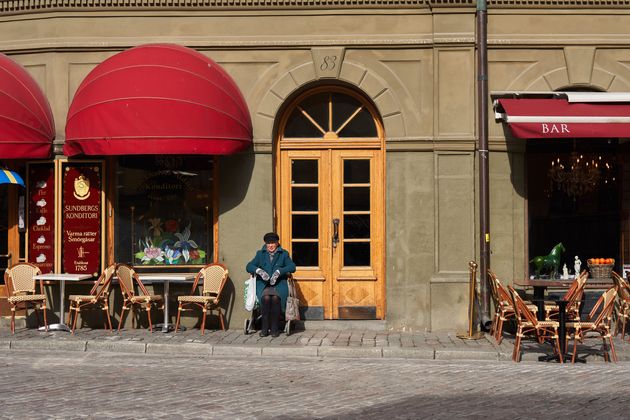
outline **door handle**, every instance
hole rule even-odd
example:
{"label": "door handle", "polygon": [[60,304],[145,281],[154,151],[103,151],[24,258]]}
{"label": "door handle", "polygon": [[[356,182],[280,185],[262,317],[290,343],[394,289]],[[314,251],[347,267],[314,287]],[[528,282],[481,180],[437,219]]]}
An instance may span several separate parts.
{"label": "door handle", "polygon": [[11,253],[6,253],[8,254],[0,254],[0,258],[11,258]]}
{"label": "door handle", "polygon": [[332,244],[333,248],[336,248],[339,241],[339,227],[340,219],[336,218],[332,219],[333,225],[333,233]]}

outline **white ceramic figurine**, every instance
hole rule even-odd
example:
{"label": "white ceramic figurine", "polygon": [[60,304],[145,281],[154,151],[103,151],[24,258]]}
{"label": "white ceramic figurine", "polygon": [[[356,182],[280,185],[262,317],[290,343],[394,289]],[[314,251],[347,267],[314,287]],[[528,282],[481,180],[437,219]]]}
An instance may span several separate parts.
{"label": "white ceramic figurine", "polygon": [[581,271],[581,261],[576,254],[575,259],[574,265],[575,275],[576,277],[579,276],[579,275]]}

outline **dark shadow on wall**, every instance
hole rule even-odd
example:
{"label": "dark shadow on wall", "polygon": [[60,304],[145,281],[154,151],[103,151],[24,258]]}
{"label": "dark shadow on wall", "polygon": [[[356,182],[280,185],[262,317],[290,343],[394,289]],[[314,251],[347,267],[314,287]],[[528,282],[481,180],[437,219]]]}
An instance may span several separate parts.
{"label": "dark shadow on wall", "polygon": [[244,199],[247,193],[252,176],[255,163],[255,156],[252,147],[245,152],[233,155],[219,157],[219,214],[225,213],[238,206]]}
{"label": "dark shadow on wall", "polygon": [[508,124],[503,123],[503,132],[504,134],[510,169],[510,180],[515,192],[521,197],[526,198],[526,173],[525,169],[526,161],[526,140],[513,137],[511,131],[507,125]]}

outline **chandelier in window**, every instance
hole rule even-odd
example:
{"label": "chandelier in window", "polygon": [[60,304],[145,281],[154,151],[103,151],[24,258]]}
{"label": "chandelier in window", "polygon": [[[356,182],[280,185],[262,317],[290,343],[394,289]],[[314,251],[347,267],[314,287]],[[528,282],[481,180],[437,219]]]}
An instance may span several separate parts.
{"label": "chandelier in window", "polygon": [[548,173],[550,180],[559,189],[574,199],[594,191],[601,183],[608,183],[615,180],[612,164],[603,159],[601,155],[587,155],[573,151],[569,154],[568,159],[563,159],[559,157],[552,161]]}

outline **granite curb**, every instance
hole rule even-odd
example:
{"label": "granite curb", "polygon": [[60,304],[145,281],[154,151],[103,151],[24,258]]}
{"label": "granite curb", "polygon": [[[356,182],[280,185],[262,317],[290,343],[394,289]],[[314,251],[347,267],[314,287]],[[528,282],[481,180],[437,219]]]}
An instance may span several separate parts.
{"label": "granite curb", "polygon": [[45,350],[91,352],[108,352],[140,354],[201,356],[205,357],[218,356],[249,357],[261,356],[266,357],[369,358],[394,358],[432,360],[503,360],[510,361],[509,357],[502,357],[498,351],[484,351],[464,349],[458,350],[440,350],[424,347],[420,348],[400,347],[354,347],[277,345],[273,346],[247,345],[208,344],[200,343],[151,343],[130,341],[105,341],[20,339],[18,340],[0,340],[0,350]]}

